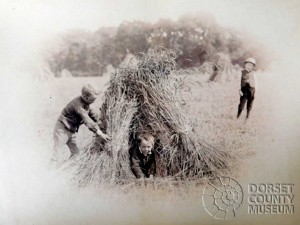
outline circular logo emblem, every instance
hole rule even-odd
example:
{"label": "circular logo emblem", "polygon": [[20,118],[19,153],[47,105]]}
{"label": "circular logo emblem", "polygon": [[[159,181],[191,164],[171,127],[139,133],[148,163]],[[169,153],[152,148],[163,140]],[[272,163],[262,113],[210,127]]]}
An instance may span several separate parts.
{"label": "circular logo emblem", "polygon": [[239,183],[235,180],[231,178],[227,177],[218,177],[217,179],[212,181],[208,183],[203,191],[202,199],[205,210],[212,216],[216,219],[233,219],[236,215],[236,211],[242,203],[243,199],[243,191]]}

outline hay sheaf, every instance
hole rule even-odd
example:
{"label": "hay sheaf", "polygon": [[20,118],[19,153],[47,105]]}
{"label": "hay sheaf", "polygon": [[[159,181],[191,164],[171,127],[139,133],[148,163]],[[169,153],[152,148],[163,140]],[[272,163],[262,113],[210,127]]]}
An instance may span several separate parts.
{"label": "hay sheaf", "polygon": [[189,107],[184,96],[190,91],[190,82],[183,76],[179,76],[176,72],[176,61],[177,53],[166,49],[155,49],[143,54],[136,65],[129,64],[117,69],[110,79],[110,85],[105,93],[103,105],[100,110],[101,120],[101,129],[112,137],[112,140],[105,143],[99,138],[95,138],[92,144],[86,147],[85,151],[70,164],[75,174],[75,179],[82,185],[90,183],[100,184],[109,183],[116,183],[126,180],[135,179],[130,169],[129,156],[128,152],[129,146],[140,132],[151,132],[160,142],[162,149],[156,154],[157,176],[162,177],[170,177],[184,179],[191,179],[217,176],[229,172],[235,162],[235,157],[228,152],[210,145],[196,132],[197,122],[190,113]]}

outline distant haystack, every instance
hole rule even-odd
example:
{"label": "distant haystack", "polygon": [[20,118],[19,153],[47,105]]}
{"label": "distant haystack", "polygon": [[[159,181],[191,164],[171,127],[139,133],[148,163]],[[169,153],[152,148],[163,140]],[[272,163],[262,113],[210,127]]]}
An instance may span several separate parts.
{"label": "distant haystack", "polygon": [[36,80],[43,81],[48,81],[54,79],[55,75],[53,74],[48,65],[42,63],[40,64],[35,68],[34,72],[35,76],[38,79]]}
{"label": "distant haystack", "polygon": [[61,76],[59,77],[65,78],[69,78],[74,76],[72,74],[69,70],[65,69],[64,69],[60,72]]}
{"label": "distant haystack", "polygon": [[206,73],[208,73],[209,76],[208,81],[222,82],[231,81],[234,77],[233,64],[232,66],[230,58],[227,54],[219,53],[214,56],[210,58],[210,60],[202,65],[202,67]]}
{"label": "distant haystack", "polygon": [[134,67],[138,65],[138,61],[136,57],[132,54],[128,53],[127,54],[122,62],[121,61],[120,67]]}

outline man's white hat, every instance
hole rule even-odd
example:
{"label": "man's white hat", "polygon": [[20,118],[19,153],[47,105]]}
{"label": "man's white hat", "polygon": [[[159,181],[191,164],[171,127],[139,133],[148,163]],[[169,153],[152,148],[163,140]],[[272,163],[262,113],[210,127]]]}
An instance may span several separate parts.
{"label": "man's white hat", "polygon": [[256,60],[253,58],[248,58],[243,62],[246,63],[253,63],[251,64],[256,65]]}

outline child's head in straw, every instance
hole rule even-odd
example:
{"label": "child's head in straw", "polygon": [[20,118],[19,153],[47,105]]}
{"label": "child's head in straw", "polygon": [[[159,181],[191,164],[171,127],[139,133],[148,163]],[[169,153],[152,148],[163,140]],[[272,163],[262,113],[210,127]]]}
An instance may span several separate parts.
{"label": "child's head in straw", "polygon": [[155,139],[153,135],[149,133],[144,133],[140,135],[139,134],[138,140],[139,138],[139,147],[140,151],[144,156],[151,155],[153,150]]}
{"label": "child's head in straw", "polygon": [[90,84],[87,84],[83,86],[81,90],[81,95],[83,99],[87,104],[91,104],[95,101],[99,94],[99,91],[94,87]]}

